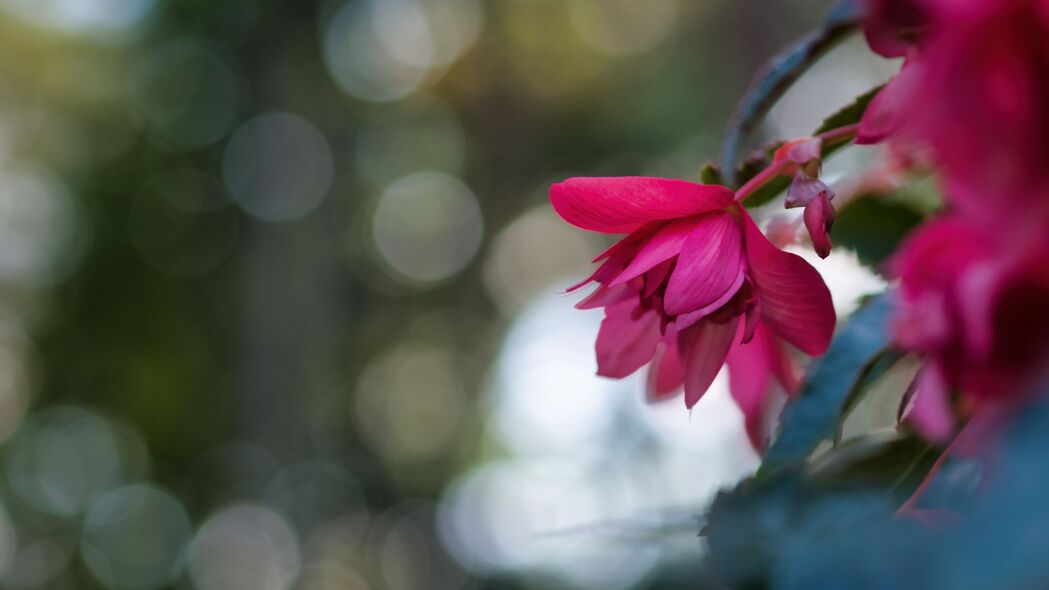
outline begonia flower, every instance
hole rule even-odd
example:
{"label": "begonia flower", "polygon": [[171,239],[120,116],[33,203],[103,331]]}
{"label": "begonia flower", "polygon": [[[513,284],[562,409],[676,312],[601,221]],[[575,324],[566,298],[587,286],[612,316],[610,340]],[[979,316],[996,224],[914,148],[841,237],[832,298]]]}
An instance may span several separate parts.
{"label": "begonia flower", "polygon": [[684,385],[686,407],[691,408],[703,395],[728,359],[730,364],[730,387],[745,414],[752,442],[762,442],[757,425],[764,422],[765,400],[772,378],[791,391],[795,383],[785,343],[811,355],[821,355],[829,345],[836,319],[829,291],[816,270],[798,256],[774,247],[726,187],[659,178],[626,177],[618,178],[573,178],[550,187],[551,204],[560,216],[573,225],[590,231],[627,235],[595,260],[603,264],[575,289],[594,281],[599,287],[577,306],[581,308],[603,307],[606,313],[596,343],[598,374],[619,379],[651,363],[648,380],[649,398],[661,399]]}

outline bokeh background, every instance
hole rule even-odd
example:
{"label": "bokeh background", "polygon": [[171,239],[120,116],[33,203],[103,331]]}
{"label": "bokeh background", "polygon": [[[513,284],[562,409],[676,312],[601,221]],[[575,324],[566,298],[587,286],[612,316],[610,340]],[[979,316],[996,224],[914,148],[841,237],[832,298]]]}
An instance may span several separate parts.
{"label": "bokeh background", "polygon": [[[757,464],[721,382],[690,414],[679,400],[647,407],[635,379],[616,382],[595,378],[592,346],[601,312],[576,312],[562,289],[582,276],[606,241],[562,225],[546,203],[545,186],[568,175],[650,175],[691,178],[716,151],[734,102],[766,57],[819,22],[826,3],[811,0],[0,0],[0,587],[17,589],[398,590],[489,588],[692,588],[702,550],[695,519],[715,491],[749,472]],[[763,132],[768,137],[806,134],[827,113],[886,77],[893,67],[869,57],[858,40],[835,50],[776,108]],[[843,313],[881,283],[846,253],[818,262]],[[835,164],[845,170],[864,154],[850,152]]]}

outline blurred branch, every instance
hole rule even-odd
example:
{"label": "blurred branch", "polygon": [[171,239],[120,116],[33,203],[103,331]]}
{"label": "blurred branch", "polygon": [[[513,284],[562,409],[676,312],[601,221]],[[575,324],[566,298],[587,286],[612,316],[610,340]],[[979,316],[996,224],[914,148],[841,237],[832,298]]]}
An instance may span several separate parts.
{"label": "blurred branch", "polygon": [[726,185],[735,187],[737,159],[744,140],[777,101],[808,68],[831,48],[857,28],[861,15],[858,0],[839,0],[828,14],[821,28],[805,36],[772,58],[758,74],[745,94],[740,100],[729,126],[722,152],[722,169]]}

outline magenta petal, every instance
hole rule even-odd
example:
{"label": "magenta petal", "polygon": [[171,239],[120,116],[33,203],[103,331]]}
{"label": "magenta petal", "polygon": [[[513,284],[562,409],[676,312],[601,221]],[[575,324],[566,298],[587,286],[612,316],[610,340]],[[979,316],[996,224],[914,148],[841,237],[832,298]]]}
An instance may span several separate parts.
{"label": "magenta petal", "polygon": [[581,228],[606,233],[628,233],[640,228],[647,222],[685,217],[727,207],[733,200],[733,192],[723,186],[698,184],[680,180],[644,177],[607,177],[603,178],[572,178],[550,187],[550,199],[555,210],[566,221]]}
{"label": "magenta petal", "polygon": [[644,278],[644,289],[642,295],[643,298],[651,297],[667,279],[674,265],[675,260],[667,260],[645,273]]}
{"label": "magenta petal", "polygon": [[663,341],[657,349],[655,356],[649,369],[646,381],[646,389],[647,399],[651,402],[667,399],[677,392],[683,383],[684,372],[679,355],[676,332],[672,325],[668,329]]}
{"label": "magenta petal", "polygon": [[708,321],[702,321],[679,333],[679,344],[684,372],[685,403],[688,408],[694,406],[705,393],[724,364],[737,329],[738,321],[730,321],[723,324],[718,324]]}
{"label": "magenta petal", "polygon": [[764,449],[767,439],[765,411],[773,383],[773,360],[770,355],[769,344],[769,336],[766,330],[755,331],[753,340],[747,344],[738,344],[733,347],[727,358],[727,364],[729,371],[729,386],[730,392],[744,416],[744,426],[752,446],[759,451]]}
{"label": "magenta petal", "polygon": [[749,274],[761,303],[761,318],[776,335],[809,355],[819,355],[827,350],[837,321],[829,291],[818,272],[799,256],[779,250],[768,241],[750,217],[744,213],[744,236]]}
{"label": "magenta petal", "polygon": [[940,369],[932,364],[926,364],[919,372],[915,378],[913,404],[908,419],[921,434],[931,441],[936,442],[943,442],[949,439],[953,429],[953,419],[947,395],[948,387]]}
{"label": "magenta petal", "polygon": [[701,221],[693,218],[673,222],[666,225],[648,239],[635,255],[627,267],[611,282],[609,286],[615,286],[641,275],[660,264],[678,255],[687,239]]}
{"label": "magenta petal", "polygon": [[665,309],[668,314],[675,315],[698,310],[707,307],[721,299],[734,287],[739,287],[738,277],[744,263],[741,232],[737,219],[729,212],[718,212],[702,217],[684,244],[668,283],[665,300]]}
{"label": "magenta petal", "polygon": [[693,324],[716,311],[727,303],[735,296],[745,279],[745,269],[740,268],[739,274],[728,290],[720,298],[709,304],[701,308],[694,311],[679,315],[675,320],[679,329],[683,329]]}
{"label": "magenta petal", "polygon": [[860,146],[878,143],[894,133],[902,127],[907,115],[910,102],[923,75],[923,66],[915,60],[908,60],[897,75],[884,86],[870,102],[861,120],[856,141]]}
{"label": "magenta petal", "polygon": [[800,173],[797,174],[788,188],[786,197],[784,203],[784,208],[792,208],[806,206],[815,199],[822,197],[829,199],[834,198],[834,193],[827,185],[817,178],[811,178]]}
{"label": "magenta petal", "polygon": [[600,285],[593,292],[575,305],[575,308],[581,310],[594,309],[616,304],[629,299],[633,299],[637,297],[637,291],[629,285],[622,285],[610,288],[604,285]]}
{"label": "magenta petal", "polygon": [[827,194],[820,194],[808,203],[805,207],[803,218],[815,251],[821,258],[826,258],[830,253],[832,246],[830,236],[830,231],[835,218],[835,211]]}
{"label": "magenta petal", "polygon": [[601,325],[596,342],[596,352],[598,368],[598,375],[615,378],[623,378],[636,371],[652,359],[657,345],[662,338],[659,323],[659,315],[652,310],[642,311],[637,301],[629,300],[606,307],[606,316]]}

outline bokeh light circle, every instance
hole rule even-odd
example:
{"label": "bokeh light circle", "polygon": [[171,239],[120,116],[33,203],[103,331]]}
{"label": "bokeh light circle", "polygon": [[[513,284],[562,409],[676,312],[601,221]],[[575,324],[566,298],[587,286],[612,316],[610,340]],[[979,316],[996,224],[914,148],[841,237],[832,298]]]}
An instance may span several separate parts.
{"label": "bokeh light circle", "polygon": [[39,27],[70,33],[98,36],[111,36],[130,28],[139,23],[153,7],[154,0],[2,0],[1,6],[24,21]]}
{"label": "bokeh light circle", "polygon": [[334,176],[334,164],[327,141],[314,125],[300,116],[284,112],[270,112],[251,119],[238,128],[227,144],[223,158],[223,175],[230,193],[246,212],[263,221],[288,221],[298,219],[313,210],[327,194]]}
{"label": "bokeh light circle", "polygon": [[178,500],[165,491],[148,485],[133,485],[112,491],[93,503],[85,518],[82,546],[84,560],[92,574],[106,587],[118,590],[151,590],[169,586],[183,567],[183,553],[193,531],[187,513]]}
{"label": "bokeh light circle", "polygon": [[60,407],[31,416],[12,439],[7,449],[6,474],[11,487],[21,501],[44,513],[68,517],[82,512],[94,499],[116,486],[122,477],[123,471],[120,443],[112,427],[105,419],[80,408]]}
{"label": "bokeh light circle", "polygon": [[209,518],[199,530],[190,545],[188,564],[190,577],[198,590],[289,590],[297,579],[301,566],[301,554],[297,536],[287,521],[272,509],[260,504],[239,504],[228,507]]}
{"label": "bokeh light circle", "polygon": [[384,191],[375,210],[372,227],[374,241],[384,262],[401,277],[411,282],[430,283],[445,280],[461,271],[475,256],[480,246],[483,232],[483,221],[480,207],[472,191],[456,178],[438,172],[420,172],[397,181]]}

